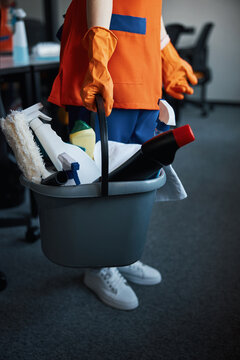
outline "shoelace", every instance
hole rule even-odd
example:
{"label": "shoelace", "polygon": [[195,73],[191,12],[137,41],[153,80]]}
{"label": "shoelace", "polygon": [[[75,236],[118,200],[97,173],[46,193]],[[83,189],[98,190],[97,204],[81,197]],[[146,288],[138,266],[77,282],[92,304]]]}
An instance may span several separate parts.
{"label": "shoelace", "polygon": [[[136,276],[139,276],[143,278],[144,276],[144,267],[145,265],[140,261],[136,261],[136,262],[128,266],[126,266],[126,270],[132,271],[134,274],[136,271],[138,275]],[[121,267],[120,270],[121,272]]]}
{"label": "shoelace", "polygon": [[106,282],[110,289],[116,294],[118,291],[119,286],[124,285],[126,282],[126,280],[121,274],[116,267],[113,267],[109,268],[102,268],[100,274]]}

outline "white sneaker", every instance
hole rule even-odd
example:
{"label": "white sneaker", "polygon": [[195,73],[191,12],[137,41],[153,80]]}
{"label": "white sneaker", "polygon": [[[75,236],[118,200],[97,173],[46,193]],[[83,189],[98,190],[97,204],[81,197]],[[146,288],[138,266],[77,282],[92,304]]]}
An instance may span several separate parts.
{"label": "white sneaker", "polygon": [[153,285],[157,284],[161,282],[161,276],[160,272],[156,269],[147,265],[143,264],[140,260],[128,266],[118,267],[119,271],[123,274],[126,279],[134,283],[142,285]]}
{"label": "white sneaker", "polygon": [[122,310],[131,310],[135,309],[139,305],[137,296],[132,289],[127,283],[123,276],[120,273],[116,267],[110,267],[112,268],[91,269],[85,270],[84,281],[85,285],[95,292],[102,301],[108,305],[115,308]]}

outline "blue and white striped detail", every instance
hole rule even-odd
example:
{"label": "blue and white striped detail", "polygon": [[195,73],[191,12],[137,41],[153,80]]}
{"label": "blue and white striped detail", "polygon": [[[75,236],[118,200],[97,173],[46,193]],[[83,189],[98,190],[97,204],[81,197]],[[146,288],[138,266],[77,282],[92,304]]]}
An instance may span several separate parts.
{"label": "blue and white striped detail", "polygon": [[142,35],[146,34],[146,18],[129,16],[125,15],[112,14],[112,16],[110,26],[110,30],[121,31],[138,34],[142,34]]}
{"label": "blue and white striped detail", "polygon": [[4,41],[9,39],[11,37],[7,35],[5,36],[0,36],[0,41]]}

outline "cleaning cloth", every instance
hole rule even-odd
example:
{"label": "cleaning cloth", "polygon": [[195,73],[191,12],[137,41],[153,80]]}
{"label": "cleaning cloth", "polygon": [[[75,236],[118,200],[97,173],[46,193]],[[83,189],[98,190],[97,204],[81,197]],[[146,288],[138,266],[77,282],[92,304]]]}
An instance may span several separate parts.
{"label": "cleaning cloth", "polygon": [[[108,141],[108,145],[109,165],[109,173],[113,171],[127,160],[133,155],[141,148],[141,144],[127,144],[119,142],[112,141]],[[94,159],[96,163],[100,170],[101,170],[101,141],[99,141],[95,144],[94,153]]]}
{"label": "cleaning cloth", "polygon": [[156,197],[156,201],[173,201],[182,200],[186,198],[187,194],[178,176],[172,166],[173,165],[169,165],[167,166],[163,166],[166,176],[166,182],[164,186],[158,190],[157,189]]}

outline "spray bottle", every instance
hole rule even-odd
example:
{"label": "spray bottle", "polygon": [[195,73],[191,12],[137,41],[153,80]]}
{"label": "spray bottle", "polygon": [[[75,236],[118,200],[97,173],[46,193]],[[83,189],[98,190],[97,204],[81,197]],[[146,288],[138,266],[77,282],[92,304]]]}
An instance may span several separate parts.
{"label": "spray bottle", "polygon": [[19,8],[20,9],[14,9],[13,12],[15,30],[13,36],[13,58],[15,63],[20,64],[25,64],[29,62],[29,58],[28,45],[26,31],[24,21],[25,16],[26,18],[26,14],[24,10]]}
{"label": "spray bottle", "polygon": [[63,165],[61,160],[59,157],[60,154],[65,153],[70,157],[74,159],[75,162],[79,163],[78,176],[81,184],[91,183],[95,180],[100,177],[100,170],[97,166],[95,162],[81,149],[77,146],[63,142],[60,136],[59,137],[53,129],[52,129],[50,124],[43,123],[40,118],[47,121],[52,119],[38,110],[44,106],[40,103],[38,103],[22,111],[27,121],[46,152],[57,170],[59,171],[63,170]]}
{"label": "spray bottle", "polygon": [[182,147],[195,140],[195,138],[191,128],[188,124],[184,126],[164,132],[143,143],[140,150],[139,150],[124,163],[114,170],[109,175],[109,181],[131,181],[151,179],[151,178],[156,177],[160,169],[164,166],[171,164],[173,161],[177,150]]}

